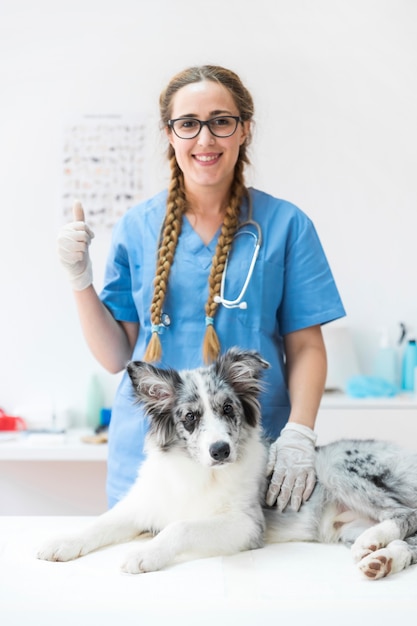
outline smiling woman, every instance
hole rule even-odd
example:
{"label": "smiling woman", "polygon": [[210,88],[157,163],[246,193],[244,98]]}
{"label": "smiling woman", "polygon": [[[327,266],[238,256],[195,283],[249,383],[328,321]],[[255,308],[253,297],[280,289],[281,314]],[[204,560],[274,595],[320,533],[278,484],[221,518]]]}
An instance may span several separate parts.
{"label": "smiling woman", "polygon": [[[224,214],[240,148],[249,134],[250,121],[241,121],[237,107],[230,92],[222,84],[207,80],[184,86],[178,91],[173,99],[171,113],[172,118],[167,125],[168,139],[174,151],[177,163],[182,171],[189,200],[188,212],[217,215]],[[227,131],[222,133],[223,128]]]}
{"label": "smiling woman", "polygon": [[[128,360],[155,362],[164,368],[191,369],[213,361],[218,354],[234,346],[258,351],[270,365],[265,375],[265,390],[261,397],[264,436],[279,443],[271,447],[269,503],[298,508],[314,489],[314,425],[326,377],[326,356],[320,325],[345,315],[333,277],[313,224],[300,208],[245,185],[244,173],[254,111],[253,98],[233,70],[210,65],[188,68],[174,77],[160,96],[161,123],[167,138],[171,176],[168,189],[128,211],[115,227],[107,265],[104,289],[99,296],[93,288],[88,248],[93,235],[84,222],[80,205],[75,222],[67,228],[61,242],[61,255],[70,274],[85,336],[94,354],[103,365],[113,371],[124,368]],[[133,483],[144,457],[148,423],[142,406],[133,404],[130,379],[124,374],[114,401],[109,435],[108,492],[110,505],[121,499]]]}

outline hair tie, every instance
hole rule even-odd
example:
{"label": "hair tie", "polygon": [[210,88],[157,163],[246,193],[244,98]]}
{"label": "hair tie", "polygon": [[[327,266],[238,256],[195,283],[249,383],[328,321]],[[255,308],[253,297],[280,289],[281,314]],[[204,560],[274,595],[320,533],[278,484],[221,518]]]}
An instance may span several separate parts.
{"label": "hair tie", "polygon": [[151,332],[153,333],[162,334],[164,328],[163,324],[152,324],[151,327]]}
{"label": "hair tie", "polygon": [[214,318],[212,317],[206,316],[205,319],[205,324],[206,326],[213,325],[214,323]]}

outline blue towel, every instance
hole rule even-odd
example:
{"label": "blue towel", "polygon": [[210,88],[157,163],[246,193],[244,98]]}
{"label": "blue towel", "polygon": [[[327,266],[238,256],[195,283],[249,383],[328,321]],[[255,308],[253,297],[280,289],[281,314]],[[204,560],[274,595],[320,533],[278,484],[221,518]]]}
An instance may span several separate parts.
{"label": "blue towel", "polygon": [[346,386],[346,392],[348,396],[356,398],[377,397],[392,397],[398,394],[398,387],[382,378],[369,376],[354,376],[347,381]]}

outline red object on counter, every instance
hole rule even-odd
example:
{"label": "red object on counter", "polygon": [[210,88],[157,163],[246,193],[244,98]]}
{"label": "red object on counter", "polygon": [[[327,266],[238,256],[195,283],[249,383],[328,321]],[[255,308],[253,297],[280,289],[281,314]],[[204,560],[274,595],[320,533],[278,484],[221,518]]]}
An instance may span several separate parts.
{"label": "red object on counter", "polygon": [[23,418],[15,416],[8,416],[0,407],[0,431],[17,431],[26,430],[27,428],[26,422]]}

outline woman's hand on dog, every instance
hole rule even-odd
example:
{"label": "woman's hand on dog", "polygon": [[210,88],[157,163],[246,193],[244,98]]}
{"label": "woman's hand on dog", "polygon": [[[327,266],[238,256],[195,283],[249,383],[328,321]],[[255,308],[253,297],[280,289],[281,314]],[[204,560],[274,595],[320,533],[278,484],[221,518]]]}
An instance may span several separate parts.
{"label": "woman's hand on dog", "polygon": [[278,510],[283,511],[289,502],[293,511],[298,511],[302,503],[309,498],[314,488],[316,480],[315,465],[315,449],[316,435],[310,428],[298,424],[290,423],[282,430],[280,437],[270,446],[267,475],[271,477],[266,497],[267,506],[273,506],[277,503]]}

